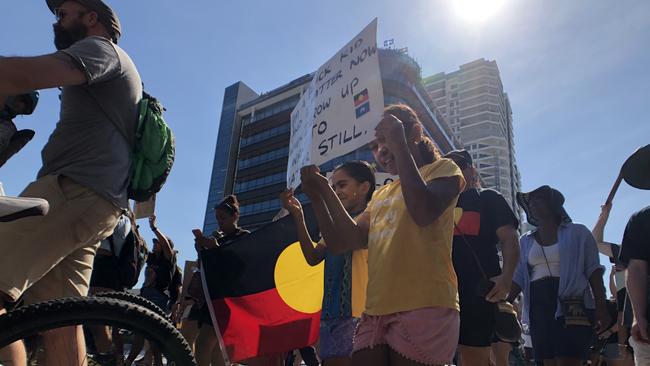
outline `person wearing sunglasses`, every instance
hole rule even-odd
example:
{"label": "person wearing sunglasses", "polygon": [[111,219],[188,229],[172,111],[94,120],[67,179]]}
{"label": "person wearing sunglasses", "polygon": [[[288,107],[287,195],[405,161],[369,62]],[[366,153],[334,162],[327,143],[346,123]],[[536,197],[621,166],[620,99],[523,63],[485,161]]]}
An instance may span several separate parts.
{"label": "person wearing sunglasses", "polygon": [[[138,104],[142,96],[142,84],[137,68],[126,52],[117,45],[121,35],[120,21],[114,11],[100,0],[47,0],[46,4],[56,17],[53,29],[56,52],[34,57],[0,57],[0,105],[4,105],[6,98],[42,89],[61,88],[59,120],[41,154],[43,163],[36,180],[22,192],[20,196],[41,198],[49,201],[50,209],[48,215],[2,224],[0,231],[0,286],[0,314],[5,312],[5,305],[23,297],[27,304],[57,298],[87,295],[94,256],[100,242],[111,234],[122,212],[128,208],[127,191],[131,162],[130,145],[134,139]],[[45,365],[71,365],[83,363],[86,352],[81,326],[48,332],[45,338]],[[0,364],[25,365],[24,345],[18,342],[0,350]],[[68,348],[72,352],[60,352]]]}

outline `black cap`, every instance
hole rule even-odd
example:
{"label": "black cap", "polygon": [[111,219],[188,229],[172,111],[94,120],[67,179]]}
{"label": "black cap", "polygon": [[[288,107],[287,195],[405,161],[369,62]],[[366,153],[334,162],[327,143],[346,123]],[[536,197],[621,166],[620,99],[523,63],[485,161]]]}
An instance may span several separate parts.
{"label": "black cap", "polygon": [[60,7],[65,1],[73,1],[78,3],[97,13],[99,22],[104,25],[111,36],[112,41],[117,44],[118,40],[121,35],[121,26],[118,17],[111,7],[100,0],[45,0],[50,10],[54,13],[56,9]]}
{"label": "black cap", "polygon": [[464,149],[459,150],[454,150],[443,156],[452,160],[458,165],[460,169],[464,169],[467,167],[472,166],[473,162],[470,153]]}

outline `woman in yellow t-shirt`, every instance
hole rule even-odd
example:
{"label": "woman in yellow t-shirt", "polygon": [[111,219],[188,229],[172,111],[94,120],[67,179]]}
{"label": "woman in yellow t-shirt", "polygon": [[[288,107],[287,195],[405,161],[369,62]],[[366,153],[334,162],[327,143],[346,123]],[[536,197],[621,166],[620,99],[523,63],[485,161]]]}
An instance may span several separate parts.
{"label": "woman in yellow t-shirt", "polygon": [[458,340],[459,326],[459,313],[456,276],[452,264],[453,214],[457,199],[465,184],[461,171],[451,160],[442,158],[430,139],[424,136],[423,127],[415,112],[407,105],[392,105],[385,108],[383,119],[376,128],[376,138],[371,145],[375,160],[387,172],[399,176],[398,180],[376,191],[365,212],[358,217],[356,222],[349,216],[334,192],[315,166],[303,167],[301,171],[303,190],[309,197],[316,213],[331,218],[323,224],[319,223],[329,249],[338,252],[368,247],[368,282],[365,311],[355,334],[352,361],[353,365],[442,365],[451,363]]}

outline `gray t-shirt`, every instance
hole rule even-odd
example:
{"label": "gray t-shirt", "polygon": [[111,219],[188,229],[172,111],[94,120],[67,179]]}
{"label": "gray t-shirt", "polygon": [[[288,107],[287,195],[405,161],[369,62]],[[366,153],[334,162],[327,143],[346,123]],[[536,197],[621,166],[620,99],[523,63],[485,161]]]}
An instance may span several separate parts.
{"label": "gray t-shirt", "polygon": [[[105,38],[92,36],[77,42],[70,47],[54,54],[58,57],[70,59],[86,74],[88,82],[84,85],[64,87],[61,94],[61,104],[60,119],[42,152],[43,165],[37,177],[54,174],[62,174],[100,194],[120,208],[126,208],[128,204],[127,193],[131,157],[130,147],[133,142],[137,119],[137,104],[142,96],[142,83],[138,72],[133,62],[123,50]],[[125,135],[129,140],[128,144]]]}

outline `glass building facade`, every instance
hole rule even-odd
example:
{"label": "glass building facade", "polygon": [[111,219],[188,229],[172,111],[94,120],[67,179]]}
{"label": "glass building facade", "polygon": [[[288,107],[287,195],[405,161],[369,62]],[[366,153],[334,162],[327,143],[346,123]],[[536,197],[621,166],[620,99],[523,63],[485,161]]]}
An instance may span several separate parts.
{"label": "glass building facade", "polygon": [[[307,87],[313,76],[308,74],[269,92],[251,99],[249,94],[241,94],[241,87],[251,90],[241,82],[226,88],[208,201],[206,209],[204,232],[209,233],[217,228],[212,207],[229,194],[236,194],[241,206],[240,225],[251,230],[271,221],[281,208],[278,195],[286,186],[286,173],[289,148],[291,112],[298,102],[301,94]],[[419,65],[406,54],[397,50],[381,49],[379,53],[385,103],[406,103],[416,110],[427,132],[443,153],[460,146],[443,116],[437,110],[435,104],[422,85]],[[326,173],[343,162],[351,160],[363,160],[374,162],[371,152],[365,147],[341,157],[336,158],[322,165],[321,170]],[[306,196],[299,194],[300,201],[306,201]]]}

